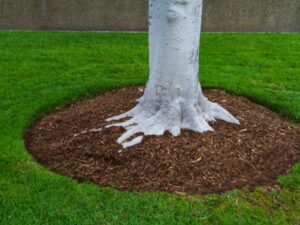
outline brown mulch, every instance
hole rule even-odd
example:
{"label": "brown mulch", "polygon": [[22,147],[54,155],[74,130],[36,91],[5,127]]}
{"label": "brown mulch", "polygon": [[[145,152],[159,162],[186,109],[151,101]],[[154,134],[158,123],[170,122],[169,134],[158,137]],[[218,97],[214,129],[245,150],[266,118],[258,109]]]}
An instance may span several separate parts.
{"label": "brown mulch", "polygon": [[169,133],[159,137],[145,137],[144,142],[121,153],[117,152],[122,148],[115,141],[124,132],[124,128],[114,128],[104,129],[99,132],[90,132],[89,129],[102,127],[106,124],[105,119],[129,110],[136,104],[135,100],[142,94],[137,87],[129,87],[105,93],[105,94],[92,99],[80,101],[43,118],[35,123],[28,131],[25,136],[28,151],[32,153],[36,160],[51,170],[70,177],[80,181],[89,181],[102,186],[111,186],[121,190],[154,191],[163,191],[200,194],[224,191],[245,186],[254,187],[258,185],[272,186],[276,177],[287,172],[293,164],[300,161],[300,132],[299,125],[293,123],[271,111],[244,98],[231,95],[223,91],[217,90],[206,90],[205,95],[211,100],[219,103],[227,109],[240,120],[241,125],[239,126],[220,121],[210,124],[217,132],[208,132],[201,134],[184,129],[180,137],[172,137]]}

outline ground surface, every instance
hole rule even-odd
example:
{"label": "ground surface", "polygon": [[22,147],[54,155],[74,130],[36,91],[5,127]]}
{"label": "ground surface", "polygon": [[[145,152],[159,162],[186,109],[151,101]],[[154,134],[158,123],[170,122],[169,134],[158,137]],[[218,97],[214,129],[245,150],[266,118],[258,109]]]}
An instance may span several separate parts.
{"label": "ground surface", "polygon": [[[57,107],[84,97],[89,97],[114,88],[136,84],[143,84],[147,81],[148,67],[147,34],[129,34],[22,32],[0,32],[0,216],[0,224],[64,224],[210,224],[300,224],[300,164],[295,165],[289,175],[278,178],[278,187],[271,189],[259,188],[253,193],[246,189],[232,191],[222,194],[195,196],[182,196],[164,193],[148,193],[120,192],[110,188],[101,188],[91,184],[80,184],[67,177],[60,176],[45,169],[36,162],[25,149],[23,135],[26,129],[36,118],[51,112]],[[201,80],[204,87],[225,89],[238,95],[245,95],[257,102],[300,122],[300,34],[216,34],[204,33],[202,37],[201,56]]]}
{"label": "ground surface", "polygon": [[104,120],[114,115],[118,115],[131,109],[137,104],[135,100],[141,97],[141,87],[130,87],[108,92],[96,98],[78,102],[65,109],[52,114],[38,121],[26,135],[27,148],[39,162],[55,172],[72,177],[80,181],[89,181],[104,186],[111,186],[123,190],[150,191],[164,191],[193,194],[204,194],[229,190],[247,185],[252,188],[259,185],[269,186],[274,184],[274,179],[279,175],[290,169],[292,165],[300,160],[300,126],[289,122],[267,109],[251,102],[243,97],[235,97],[222,91],[212,90],[205,91],[204,94],[212,101],[220,104],[232,113],[241,122],[240,126],[218,121],[211,123],[216,132],[206,132],[201,134],[187,130],[182,130],[182,134],[177,138],[170,135],[146,137],[142,143],[120,153],[121,146],[115,140],[126,130],[119,127],[103,129],[108,123]]}

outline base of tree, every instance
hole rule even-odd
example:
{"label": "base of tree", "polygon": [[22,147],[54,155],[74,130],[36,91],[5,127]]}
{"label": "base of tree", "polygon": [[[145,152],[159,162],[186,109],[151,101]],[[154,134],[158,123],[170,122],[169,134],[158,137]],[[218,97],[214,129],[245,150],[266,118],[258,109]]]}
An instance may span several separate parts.
{"label": "base of tree", "polygon": [[[133,146],[142,142],[144,136],[160,136],[168,132],[175,136],[179,136],[182,129],[186,129],[201,133],[215,130],[209,125],[209,122],[214,122],[218,119],[239,125],[239,121],[225,109],[216,103],[210,101],[200,93],[200,84],[199,86],[199,96],[193,101],[188,101],[192,99],[177,98],[170,102],[168,101],[163,103],[154,101],[145,101],[141,100],[144,96],[139,99],[137,105],[132,109],[119,115],[111,117],[105,121],[113,123],[104,127],[106,128],[115,127],[122,127],[126,129],[125,133],[117,139],[117,142],[122,145],[123,148],[128,148]],[[126,121],[118,122],[114,121],[125,120]],[[141,134],[137,136],[136,134]]]}
{"label": "base of tree", "polygon": [[37,121],[25,135],[27,148],[37,160],[51,170],[78,180],[92,182],[102,186],[110,186],[123,190],[152,191],[162,191],[200,194],[224,191],[245,186],[254,187],[258,185],[273,186],[275,178],[289,170],[294,163],[300,161],[300,130],[299,125],[293,123],[260,105],[255,104],[243,97],[237,97],[220,90],[208,90],[203,92],[209,100],[217,102],[234,114],[241,124],[240,126],[220,121],[209,123],[215,132],[198,133],[188,130],[182,130],[181,135],[177,137],[167,133],[162,136],[147,136],[141,144],[134,146],[128,150],[123,150],[116,140],[126,129],[119,127],[104,128],[108,123],[104,120],[111,116],[126,112],[136,104],[136,99],[143,94],[138,87],[129,87],[105,93],[93,99],[80,101],[66,108],[60,110]]}

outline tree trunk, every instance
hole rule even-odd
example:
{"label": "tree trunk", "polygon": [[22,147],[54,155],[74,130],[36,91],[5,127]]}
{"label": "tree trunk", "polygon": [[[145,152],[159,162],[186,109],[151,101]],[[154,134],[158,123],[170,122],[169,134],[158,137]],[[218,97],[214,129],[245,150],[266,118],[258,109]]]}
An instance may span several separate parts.
{"label": "tree trunk", "polygon": [[198,132],[213,131],[212,127],[206,121],[215,121],[215,119],[221,119],[233,123],[239,124],[238,120],[220,106],[207,100],[203,95],[198,77],[199,65],[199,45],[202,10],[202,0],[149,0],[149,40],[150,62],[150,77],[145,90],[143,97],[139,99],[136,107],[124,114],[108,119],[108,121],[117,120],[127,117],[132,118],[124,122],[114,124],[107,126],[123,126],[128,130],[118,139],[118,143],[122,144],[124,148],[140,143],[143,139],[143,135],[136,137],[129,141],[132,136],[138,133],[142,133],[145,135],[161,135],[168,131],[175,136],[180,135],[181,129],[189,129]]}

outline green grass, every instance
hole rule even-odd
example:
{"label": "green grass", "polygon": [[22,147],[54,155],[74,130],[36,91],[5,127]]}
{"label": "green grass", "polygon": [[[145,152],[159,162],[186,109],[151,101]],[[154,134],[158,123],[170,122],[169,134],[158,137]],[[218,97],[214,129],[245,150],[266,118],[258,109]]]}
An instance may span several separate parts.
{"label": "green grass", "polygon": [[[224,224],[232,225],[237,224],[300,224],[300,164],[296,165],[291,173],[278,179],[279,189],[269,191],[262,187],[251,193],[246,188],[221,194],[198,196],[179,196],[167,193],[146,193],[122,192],[109,188],[101,188],[91,184],[80,184],[69,178],[49,172],[35,162],[25,149],[22,135],[35,118],[51,111],[56,107],[118,87],[134,84],[143,84],[147,81],[148,65],[147,34],[101,33],[22,32],[0,32],[0,224],[8,225],[13,224],[29,225],[40,224],[84,225],[91,224]],[[201,80],[204,87],[221,88],[239,95],[244,95],[296,121],[300,122],[300,34],[258,34],[204,33],[202,37],[201,56]]]}

